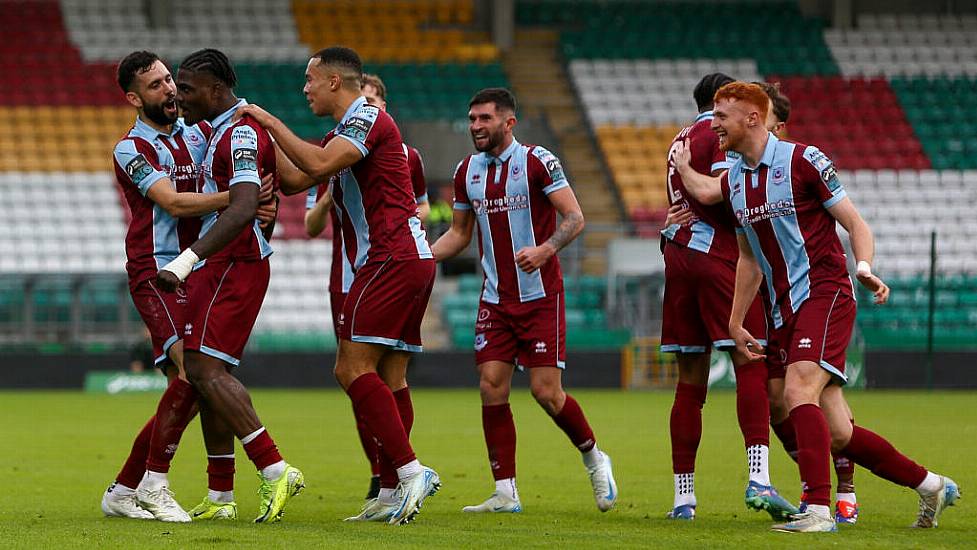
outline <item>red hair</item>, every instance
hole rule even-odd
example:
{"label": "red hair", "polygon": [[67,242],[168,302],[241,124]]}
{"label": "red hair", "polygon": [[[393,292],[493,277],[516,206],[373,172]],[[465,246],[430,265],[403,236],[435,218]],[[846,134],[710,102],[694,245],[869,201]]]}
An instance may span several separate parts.
{"label": "red hair", "polygon": [[769,109],[770,99],[761,86],[751,83],[736,81],[723,86],[714,94],[714,102],[724,99],[742,101],[756,108],[760,118],[761,124],[765,120]]}

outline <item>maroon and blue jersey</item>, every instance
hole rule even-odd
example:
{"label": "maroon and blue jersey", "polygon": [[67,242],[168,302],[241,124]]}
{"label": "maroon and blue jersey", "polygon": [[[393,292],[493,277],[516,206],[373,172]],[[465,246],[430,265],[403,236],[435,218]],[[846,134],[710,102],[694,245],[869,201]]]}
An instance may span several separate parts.
{"label": "maroon and blue jersey", "polygon": [[[354,271],[346,253],[342,235],[342,226],[338,209],[335,205],[330,211],[329,215],[332,232],[332,256],[329,287],[330,292],[348,294],[354,276]],[[413,147],[403,144],[404,153],[408,159],[414,195],[418,204],[428,200],[426,181],[422,162],[419,152]],[[306,203],[307,210],[314,208],[318,200],[329,192],[329,186],[335,184],[337,179],[334,175],[327,183],[320,184],[309,189],[307,194]],[[332,137],[332,130],[321,143],[323,147]]]}
{"label": "maroon and blue jersey", "polygon": [[[236,121],[232,120],[236,111],[248,103],[241,98],[235,105],[211,121],[213,129],[202,168],[201,192],[212,193],[227,191],[233,186],[239,184],[261,185],[261,177],[266,174],[275,174],[273,185],[276,190],[279,184],[274,145],[268,133],[252,118],[246,116]],[[256,219],[226,246],[211,257],[210,261],[227,260],[254,260],[266,258],[272,253],[272,249],[262,232],[259,220]],[[220,212],[215,212],[204,216],[200,237],[207,233],[218,219]]]}
{"label": "maroon and blue jersey", "polygon": [[146,196],[150,188],[163,178],[169,178],[178,192],[197,192],[197,180],[211,131],[206,123],[187,127],[180,118],[175,122],[169,134],[161,133],[138,118],[135,123],[123,139],[116,144],[113,153],[116,178],[130,211],[131,217],[126,238],[127,268],[130,283],[134,284],[155,276],[158,270],[178,256],[181,251],[196,241],[202,224],[199,218],[175,218]]}
{"label": "maroon and blue jersey", "polygon": [[417,202],[414,195],[408,161],[399,129],[388,113],[370,104],[361,96],[352,103],[335,129],[329,132],[322,142],[323,147],[333,139],[346,139],[360,151],[363,158],[351,166],[340,171],[331,188],[339,219],[345,254],[354,272],[369,262],[391,260],[433,259],[433,255],[417,212]]}
{"label": "maroon and blue jersey", "polygon": [[838,289],[854,297],[853,287],[847,269],[844,251],[836,230],[836,220],[827,210],[847,196],[832,161],[816,147],[780,140],[768,132],[768,141],[758,165],[752,168],[740,157],[722,178],[722,193],[737,222],[736,232],[745,236],[765,278],[765,283],[761,290],[767,303],[768,314],[775,328],[779,328],[796,313],[815,289],[829,288]]}
{"label": "maroon and blue jersey", "polygon": [[669,205],[682,204],[693,213],[694,217],[686,225],[673,224],[660,231],[663,237],[676,244],[707,254],[734,261],[738,258],[738,249],[733,229],[733,222],[725,205],[704,205],[694,199],[687,191],[673,161],[674,150],[677,144],[689,139],[691,159],[690,165],[699,174],[709,174],[729,168],[732,163],[720,149],[718,135],[710,128],[713,117],[712,110],[698,114],[692,126],[683,129],[675,137],[669,150],[667,162],[667,190]]}
{"label": "maroon and blue jersey", "polygon": [[558,294],[564,289],[559,259],[555,256],[533,273],[524,272],[516,266],[515,255],[522,248],[540,245],[552,236],[556,228],[556,210],[548,198],[549,194],[570,186],[559,159],[544,147],[522,144],[515,140],[497,158],[485,152],[471,155],[458,165],[454,178],[454,209],[473,211],[477,221],[481,262],[484,274],[482,300],[495,304],[502,302],[526,302]]}

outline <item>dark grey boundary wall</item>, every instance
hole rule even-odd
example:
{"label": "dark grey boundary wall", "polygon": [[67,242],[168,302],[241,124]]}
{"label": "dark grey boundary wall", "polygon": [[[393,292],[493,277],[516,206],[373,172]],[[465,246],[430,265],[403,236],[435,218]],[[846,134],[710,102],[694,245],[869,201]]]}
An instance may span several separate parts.
{"label": "dark grey boundary wall", "polygon": [[[0,389],[77,389],[82,387],[86,372],[94,370],[120,370],[128,363],[128,353],[50,355],[21,353],[0,355]],[[337,387],[331,372],[335,354],[261,353],[248,353],[235,373],[251,387],[291,387],[300,388]],[[414,387],[478,387],[471,352],[424,353],[412,359],[409,378]],[[925,370],[926,358],[925,353],[868,351],[865,356],[869,388],[925,388],[927,381]],[[572,352],[564,378],[567,387],[620,388],[620,354],[605,352]],[[943,352],[935,355],[932,381],[934,388],[977,388],[977,352]],[[516,374],[515,385],[525,388],[528,384],[528,376]]]}
{"label": "dark grey boundary wall", "polygon": [[[0,389],[82,389],[86,372],[96,370],[124,370],[129,360],[128,353],[118,353],[49,355],[21,353],[0,355]],[[288,387],[297,388],[338,387],[332,375],[335,353],[265,353],[253,352],[245,355],[235,374],[249,387]],[[413,387],[478,387],[478,380],[471,352],[422,353],[413,358],[409,368],[409,381]],[[603,352],[573,352],[564,379],[567,387],[620,387],[620,354]],[[517,374],[514,384],[528,388],[528,376]]]}

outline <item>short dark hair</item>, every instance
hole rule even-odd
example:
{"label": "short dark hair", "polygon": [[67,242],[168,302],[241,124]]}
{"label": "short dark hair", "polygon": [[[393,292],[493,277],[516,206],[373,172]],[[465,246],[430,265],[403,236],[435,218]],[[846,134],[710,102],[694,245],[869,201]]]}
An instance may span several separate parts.
{"label": "short dark hair", "polygon": [[473,96],[469,103],[469,107],[479,104],[494,103],[497,109],[503,109],[510,110],[515,114],[517,106],[515,97],[511,91],[505,88],[496,87],[494,88],[486,88],[479,91]]}
{"label": "short dark hair", "polygon": [[772,110],[774,114],[780,122],[787,123],[791,112],[791,103],[789,99],[781,90],[781,86],[779,82],[772,83],[764,82],[756,82],[764,91],[770,99],[772,104]]}
{"label": "short dark hair", "polygon": [[216,49],[206,48],[194,52],[184,59],[180,66],[181,69],[197,72],[205,72],[210,74],[229,88],[232,89],[237,85],[237,79],[236,74],[227,56],[222,52]]}
{"label": "short dark hair", "polygon": [[373,74],[363,73],[361,86],[371,85],[375,88],[380,99],[386,101],[386,88],[384,83],[378,75]]}
{"label": "short dark hair", "polygon": [[347,84],[355,85],[358,90],[363,82],[363,67],[361,59],[357,52],[350,48],[342,46],[332,46],[320,50],[312,56],[318,58],[321,64],[335,66],[347,71],[356,81]]}
{"label": "short dark hair", "polygon": [[117,67],[117,80],[119,85],[123,92],[131,92],[130,87],[138,74],[149,70],[155,62],[160,59],[156,53],[143,50],[132,52],[123,58],[119,63]]}
{"label": "short dark hair", "polygon": [[713,106],[715,93],[723,86],[735,80],[728,75],[721,73],[712,73],[704,76],[696,86],[693,92],[693,96],[696,103],[697,109],[701,112],[709,109]]}

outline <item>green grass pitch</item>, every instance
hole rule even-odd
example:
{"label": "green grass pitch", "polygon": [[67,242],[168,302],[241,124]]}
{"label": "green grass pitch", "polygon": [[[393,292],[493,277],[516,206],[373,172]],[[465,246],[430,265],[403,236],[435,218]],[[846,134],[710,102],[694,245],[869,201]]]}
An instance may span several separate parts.
{"label": "green grass pitch", "polygon": [[[291,503],[282,524],[252,525],[257,506],[257,477],[241,449],[237,450],[236,496],[241,516],[237,522],[178,525],[101,517],[99,498],[121,465],[134,435],[155,408],[154,395],[99,396],[70,392],[0,392],[2,431],[0,458],[0,546],[27,548],[231,548],[380,547],[431,548],[654,548],[833,546],[843,548],[976,547],[975,506],[967,492],[977,490],[977,394],[960,392],[852,392],[849,396],[857,421],[889,438],[897,447],[937,472],[949,474],[961,485],[965,499],[946,512],[937,530],[917,531],[907,528],[916,515],[915,492],[888,484],[860,468],[855,477],[862,514],[860,522],[832,535],[789,535],[769,532],[770,517],[745,510],[742,499],[746,481],[745,455],[736,423],[733,393],[717,392],[710,395],[704,411],[704,437],[699,452],[697,483],[698,517],[693,523],[677,523],[664,519],[672,498],[668,429],[670,392],[576,391],[601,445],[613,458],[621,496],[616,509],[606,514],[597,512],[579,455],[526,391],[513,392],[512,401],[518,432],[518,479],[525,512],[514,515],[462,515],[461,506],[482,501],[493,489],[483,443],[477,390],[416,390],[414,394],[416,421],[412,440],[422,461],[440,471],[443,490],[426,503],[415,524],[399,527],[377,524],[346,524],[340,520],[359,511],[369,474],[356,437],[347,397],[338,391],[254,391],[256,408],[287,459],[305,471],[308,489]],[[179,501],[189,509],[206,494],[206,463],[197,421],[189,427],[171,471],[171,483]],[[774,441],[770,465],[775,484],[793,501],[799,496],[797,470]]]}

